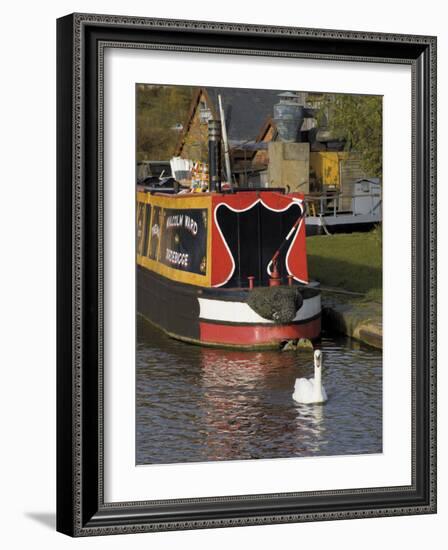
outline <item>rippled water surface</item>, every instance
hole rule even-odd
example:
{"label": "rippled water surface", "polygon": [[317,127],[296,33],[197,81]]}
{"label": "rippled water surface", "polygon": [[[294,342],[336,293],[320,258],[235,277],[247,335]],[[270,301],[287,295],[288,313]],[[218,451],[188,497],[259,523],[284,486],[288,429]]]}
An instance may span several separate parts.
{"label": "rippled water surface", "polygon": [[136,432],[136,464],[190,462],[222,460],[372,453],[382,452],[382,353],[347,340],[322,339],[322,348],[324,355],[323,380],[329,399],[325,405],[298,405],[292,399],[295,378],[313,376],[312,354],[272,351],[233,351],[195,346],[171,339],[139,317],[137,325]]}

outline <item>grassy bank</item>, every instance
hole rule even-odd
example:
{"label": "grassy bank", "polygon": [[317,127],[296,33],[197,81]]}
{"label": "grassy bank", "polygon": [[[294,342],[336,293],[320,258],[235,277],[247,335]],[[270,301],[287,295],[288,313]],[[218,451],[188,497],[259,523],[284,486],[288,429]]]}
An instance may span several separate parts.
{"label": "grassy bank", "polygon": [[367,300],[380,302],[382,298],[382,257],[380,228],[367,233],[338,234],[330,236],[316,236],[307,238],[307,244],[308,266],[310,278],[320,281],[323,286],[338,288],[348,291],[363,293]]}
{"label": "grassy bank", "polygon": [[[322,323],[323,329],[329,333],[341,333],[378,348],[382,348],[382,258],[380,229],[376,229],[368,233],[358,233],[311,237],[307,238],[308,266],[310,277],[321,282],[323,308]],[[336,293],[327,288],[360,293],[353,295]]]}

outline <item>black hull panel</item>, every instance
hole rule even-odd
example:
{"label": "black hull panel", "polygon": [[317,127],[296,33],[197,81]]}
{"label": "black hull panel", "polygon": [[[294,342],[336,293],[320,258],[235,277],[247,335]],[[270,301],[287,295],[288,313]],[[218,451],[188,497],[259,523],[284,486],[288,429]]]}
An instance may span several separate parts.
{"label": "black hull panel", "polygon": [[176,283],[160,276],[144,268],[137,266],[137,295],[138,313],[172,335],[178,335],[196,341],[200,340],[198,289],[187,285]]}

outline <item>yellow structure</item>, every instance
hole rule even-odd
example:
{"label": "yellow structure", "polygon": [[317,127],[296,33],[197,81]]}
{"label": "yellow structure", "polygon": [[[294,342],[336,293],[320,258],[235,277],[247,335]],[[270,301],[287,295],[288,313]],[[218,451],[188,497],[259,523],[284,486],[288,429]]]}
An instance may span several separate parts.
{"label": "yellow structure", "polygon": [[314,174],[315,181],[317,188],[316,190],[322,190],[323,186],[335,188],[340,190],[341,186],[341,174],[340,165],[341,161],[346,161],[349,157],[349,152],[337,152],[319,151],[319,152],[310,152],[310,174]]}

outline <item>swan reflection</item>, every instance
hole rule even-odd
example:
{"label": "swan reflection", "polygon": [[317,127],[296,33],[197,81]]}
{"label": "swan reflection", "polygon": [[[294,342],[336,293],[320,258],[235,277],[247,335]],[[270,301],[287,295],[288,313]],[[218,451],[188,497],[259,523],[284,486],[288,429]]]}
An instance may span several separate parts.
{"label": "swan reflection", "polygon": [[[330,399],[324,406],[298,404],[292,398],[295,379],[313,377],[313,356],[309,353],[269,351],[243,351],[208,348],[190,345],[170,339],[148,324],[138,321],[136,395],[136,464],[162,464],[219,460],[260,459],[382,452],[382,399],[381,352],[363,348],[353,349],[348,340],[322,342],[325,359],[325,384]],[[359,388],[354,394],[353,387]]]}

